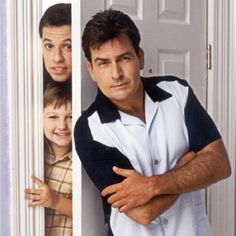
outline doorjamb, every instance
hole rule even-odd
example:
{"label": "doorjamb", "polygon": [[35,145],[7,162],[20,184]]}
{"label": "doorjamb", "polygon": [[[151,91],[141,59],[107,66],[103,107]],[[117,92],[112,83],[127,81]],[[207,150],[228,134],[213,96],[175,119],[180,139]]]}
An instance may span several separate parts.
{"label": "doorjamb", "polygon": [[236,112],[235,106],[236,98],[235,100],[236,82],[235,83],[236,72],[235,68],[236,62],[236,32],[235,15],[236,5],[234,0],[208,0],[208,42],[212,47],[212,69],[208,71],[208,100],[207,105],[208,111],[215,121],[222,135],[223,140],[226,146],[231,164],[232,170],[232,177],[208,188],[208,209],[210,220],[213,230],[213,235],[218,236],[226,235],[233,236],[235,231],[235,152],[236,154],[235,143],[236,126],[235,122]]}
{"label": "doorjamb", "polygon": [[9,0],[7,3],[7,67],[7,77],[9,92],[9,143],[9,156],[11,172],[10,202],[11,226],[11,236],[19,235],[30,236],[43,236],[45,231],[44,224],[44,212],[43,208],[35,208],[37,209],[28,208],[24,196],[24,188],[28,187],[32,187],[31,175],[36,175],[43,180],[43,166],[44,162],[43,151],[42,104],[43,85],[42,74],[42,57],[40,43],[38,33],[38,24],[41,14],[41,0],[37,0],[33,1],[29,0]]}
{"label": "doorjamb", "polygon": [[[81,115],[81,80],[82,76],[81,69],[81,54],[82,56],[81,47],[81,1],[73,1],[72,4],[72,42],[74,42],[72,46],[73,47],[72,54],[72,68],[73,66],[72,75],[72,105],[73,127],[75,126],[76,118]],[[74,198],[73,205],[73,235],[82,236],[82,201],[83,197],[82,192],[82,167],[78,157],[75,150],[74,139],[73,140],[73,147],[72,151],[73,155],[73,200]]]}

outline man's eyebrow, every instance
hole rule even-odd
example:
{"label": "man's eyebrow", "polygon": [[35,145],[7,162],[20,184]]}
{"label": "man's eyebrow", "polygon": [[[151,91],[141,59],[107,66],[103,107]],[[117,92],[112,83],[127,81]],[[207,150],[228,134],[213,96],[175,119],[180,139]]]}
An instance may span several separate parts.
{"label": "man's eyebrow", "polygon": [[102,61],[108,61],[110,59],[106,58],[97,57],[98,58],[95,58],[94,62],[97,63],[95,62]]}
{"label": "man's eyebrow", "polygon": [[43,42],[49,41],[50,42],[53,40],[46,38],[45,39],[44,37]]}
{"label": "man's eyebrow", "polygon": [[121,58],[125,56],[132,56],[133,54],[132,53],[128,51],[128,52],[123,53],[117,56],[117,58]]}
{"label": "man's eyebrow", "polygon": [[68,42],[66,41],[71,42],[72,42],[71,38],[67,38],[62,41],[64,42]]}
{"label": "man's eyebrow", "polygon": [[[132,53],[130,52],[125,52],[115,57],[118,59],[121,58],[125,56],[132,56]],[[94,61],[95,63],[100,60],[103,61],[107,61],[110,59],[106,58],[97,57],[97,59],[96,57]]]}
{"label": "man's eyebrow", "polygon": [[[44,37],[43,42],[52,42],[53,40],[49,38],[45,38]],[[72,42],[71,38],[66,38],[61,41],[63,42]]]}

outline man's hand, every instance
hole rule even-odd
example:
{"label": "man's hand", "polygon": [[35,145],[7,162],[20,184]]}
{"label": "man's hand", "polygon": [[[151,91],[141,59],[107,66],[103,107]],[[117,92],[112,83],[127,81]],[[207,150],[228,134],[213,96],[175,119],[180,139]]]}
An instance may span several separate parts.
{"label": "man's hand", "polygon": [[58,202],[58,195],[55,191],[50,188],[42,181],[34,176],[32,176],[32,181],[38,185],[38,188],[32,189],[26,188],[25,191],[25,199],[29,200],[28,206],[30,207],[34,207],[41,206],[55,209]]}
{"label": "man's hand", "polygon": [[119,167],[113,167],[113,171],[117,174],[127,178],[120,183],[108,186],[101,192],[102,196],[109,196],[108,201],[114,208],[118,208],[120,212],[126,212],[133,208],[144,204],[154,197],[153,193],[153,189],[149,178],[141,175],[134,170],[118,168]]}
{"label": "man's hand", "polygon": [[[150,179],[150,177],[146,177],[141,175],[134,170],[118,168],[119,167],[113,167],[113,171],[117,174],[127,178],[120,183],[108,186],[101,192],[102,196],[108,196],[108,202],[115,208],[119,208],[119,212],[127,212],[135,207],[137,207],[147,203],[155,196],[154,191],[154,187]],[[193,152],[189,152],[184,155],[181,158],[177,163],[174,169],[181,167],[196,157],[196,154]]]}

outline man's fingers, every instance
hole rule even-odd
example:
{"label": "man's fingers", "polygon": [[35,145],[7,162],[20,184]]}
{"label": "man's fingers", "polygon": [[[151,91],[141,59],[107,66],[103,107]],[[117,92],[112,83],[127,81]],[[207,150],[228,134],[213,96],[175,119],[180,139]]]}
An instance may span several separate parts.
{"label": "man's fingers", "polygon": [[130,209],[129,205],[125,205],[125,202],[121,200],[120,201],[114,202],[112,205],[113,208],[117,208],[119,211],[120,212],[124,213],[128,211]]}
{"label": "man's fingers", "polygon": [[113,208],[119,208],[119,209],[124,206],[125,202],[123,200],[119,200],[119,201],[114,202],[111,204]]}
{"label": "man's fingers", "polygon": [[[113,194],[120,190],[122,182],[120,183],[111,185],[107,187],[103,190],[102,190],[101,194],[102,196],[106,196],[112,194]],[[132,175],[137,173],[137,172],[131,169],[125,169],[114,166],[113,167],[113,171],[117,174],[121,176],[126,177],[126,178]]]}
{"label": "man's fingers", "polygon": [[107,187],[103,190],[102,189],[101,195],[104,197],[111,194],[116,192],[119,185],[120,184],[113,184],[115,185],[111,185]]}
{"label": "man's fingers", "polygon": [[119,202],[119,205],[116,207],[114,208],[117,208],[121,206],[120,204],[123,203],[120,201],[125,197],[120,194],[116,193],[112,195],[108,197],[107,202],[112,205],[115,203],[118,204]]}
{"label": "man's fingers", "polygon": [[126,177],[130,176],[134,171],[134,170],[129,169],[125,169],[114,166],[113,169],[113,171],[117,174],[121,176]]}
{"label": "man's fingers", "polygon": [[112,195],[107,199],[107,202],[112,205],[113,208],[118,208],[120,212],[126,212],[129,208],[129,206],[127,205],[125,205],[127,200],[125,196],[121,194],[116,193]]}
{"label": "man's fingers", "polygon": [[124,213],[128,211],[129,209],[127,205],[124,205],[118,209],[120,213],[121,212]]}
{"label": "man's fingers", "polygon": [[[132,174],[137,173],[134,170],[128,169],[119,168],[115,166],[113,167],[113,171],[117,174],[121,176],[126,177],[130,176]],[[114,193],[118,191],[116,190],[119,190],[120,183],[112,185],[111,185],[107,187],[103,190],[102,190],[101,194],[102,196],[106,196]]]}

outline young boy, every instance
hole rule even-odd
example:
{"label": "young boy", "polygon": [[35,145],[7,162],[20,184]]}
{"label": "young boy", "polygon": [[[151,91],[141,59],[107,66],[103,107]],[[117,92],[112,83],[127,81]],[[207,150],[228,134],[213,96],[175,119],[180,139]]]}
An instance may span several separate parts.
{"label": "young boy", "polygon": [[72,236],[72,162],[71,151],[72,137],[71,133],[72,117],[71,92],[71,85],[68,83],[64,83],[50,82],[47,86],[44,93],[44,105],[43,118],[44,122],[43,124],[45,139],[45,182],[42,181],[34,176],[32,176],[32,180],[39,187],[34,189],[25,188],[25,197],[29,202],[28,206],[31,207],[42,206],[46,208],[45,213],[46,236],[62,235],[67,236]]}

